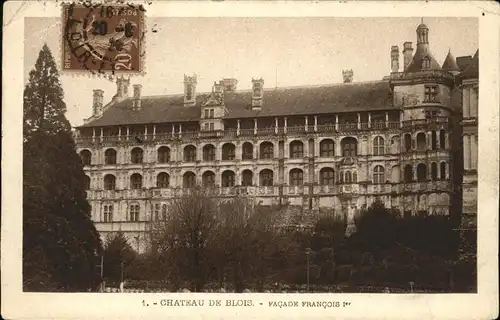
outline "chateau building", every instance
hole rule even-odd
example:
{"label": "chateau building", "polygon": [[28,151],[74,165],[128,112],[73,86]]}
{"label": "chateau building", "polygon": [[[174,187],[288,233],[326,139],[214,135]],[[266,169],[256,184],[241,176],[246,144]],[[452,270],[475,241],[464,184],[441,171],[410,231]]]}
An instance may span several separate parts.
{"label": "chateau building", "polygon": [[[184,93],[162,96],[142,96],[140,84],[133,85],[133,95],[129,97],[129,79],[117,78],[117,93],[108,104],[103,104],[103,90],[94,90],[93,113],[77,131],[77,147],[82,159],[87,177],[88,198],[92,206],[92,217],[101,236],[120,230],[126,234],[135,249],[143,252],[151,222],[166,216],[169,202],[196,185],[211,188],[222,197],[247,196],[264,205],[277,204],[299,206],[311,215],[325,207],[352,220],[354,213],[379,198],[389,207],[396,207],[405,215],[412,215],[461,213],[462,163],[465,163],[464,208],[474,214],[474,207],[477,155],[477,56],[454,59],[450,52],[441,66],[430,52],[428,26],[422,24],[417,27],[417,41],[415,53],[411,41],[403,44],[403,64],[401,68],[399,47],[393,45],[390,51],[391,73],[382,80],[373,82],[355,82],[352,70],[343,70],[344,83],[318,86],[305,86],[267,89],[263,79],[252,79],[252,90],[237,90],[237,79],[224,79],[213,84],[212,92],[197,93],[197,76],[184,76]],[[465,148],[462,154],[462,133]]]}
{"label": "chateau building", "polygon": [[473,57],[468,56],[457,59],[457,62],[462,65],[464,71],[460,74],[460,78],[458,84],[462,93],[462,110],[461,125],[463,137],[463,186],[462,190],[463,194],[463,222],[467,228],[472,224],[473,226],[477,223],[476,219],[477,209],[477,186],[478,178],[477,174],[478,156],[478,108],[479,86],[479,51],[477,51]]}

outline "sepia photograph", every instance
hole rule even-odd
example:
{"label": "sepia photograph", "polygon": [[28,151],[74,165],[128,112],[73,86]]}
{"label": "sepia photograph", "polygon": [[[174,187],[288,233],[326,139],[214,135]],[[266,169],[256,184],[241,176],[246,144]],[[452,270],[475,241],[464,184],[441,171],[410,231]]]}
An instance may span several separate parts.
{"label": "sepia photograph", "polygon": [[[147,2],[80,2],[51,4],[59,14],[19,18],[24,26],[20,77],[22,82],[22,128],[19,158],[20,255],[21,293],[102,293],[104,298],[132,292],[141,306],[192,307],[214,306],[251,308],[300,306],[306,316],[308,308],[331,310],[350,307],[348,294],[478,294],[478,203],[480,179],[479,131],[478,115],[480,111],[480,16],[379,16],[162,16]],[[285,297],[309,296],[309,300],[283,302]],[[498,154],[491,172],[498,184]],[[260,301],[253,294],[282,294]],[[2,260],[7,246],[2,236]],[[144,294],[163,294],[157,299]]]}

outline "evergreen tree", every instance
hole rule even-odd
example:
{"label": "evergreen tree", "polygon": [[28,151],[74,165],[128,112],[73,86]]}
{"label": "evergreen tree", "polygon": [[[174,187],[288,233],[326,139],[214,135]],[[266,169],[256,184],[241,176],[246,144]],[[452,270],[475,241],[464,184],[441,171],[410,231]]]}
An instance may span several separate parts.
{"label": "evergreen tree", "polygon": [[129,273],[125,270],[131,267],[136,259],[136,254],[121,231],[108,237],[106,243],[104,250],[104,277],[105,279],[117,282],[121,281],[121,277],[122,267],[125,274]]}
{"label": "evergreen tree", "polygon": [[37,59],[34,69],[29,72],[29,81],[24,90],[24,101],[23,105],[24,111],[24,120],[23,129],[25,141],[30,136],[32,132],[39,130],[49,134],[53,134],[62,130],[68,131],[72,129],[69,122],[65,117],[66,105],[63,100],[64,93],[59,80],[59,74],[51,52],[45,43]]}
{"label": "evergreen tree", "polygon": [[65,106],[55,63],[48,48],[45,44],[39,56],[34,70],[30,72],[30,80],[26,87],[24,95],[24,135],[23,172],[23,286],[25,291],[82,291],[97,286],[99,273],[98,268],[101,245],[99,236],[92,222],[84,185],[85,177],[81,160],[77,153],[70,126],[65,116]]}

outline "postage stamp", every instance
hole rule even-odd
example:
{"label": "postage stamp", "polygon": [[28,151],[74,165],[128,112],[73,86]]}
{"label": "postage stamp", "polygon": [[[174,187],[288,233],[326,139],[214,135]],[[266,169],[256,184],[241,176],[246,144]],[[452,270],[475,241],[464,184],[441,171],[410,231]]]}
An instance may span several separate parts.
{"label": "postage stamp", "polygon": [[142,49],[144,37],[144,16],[145,8],[141,5],[107,5],[99,3],[93,5],[75,4],[63,4],[62,27],[63,25],[62,39],[63,43],[62,48],[63,56],[62,71],[89,71],[93,73],[140,73],[143,69]]}

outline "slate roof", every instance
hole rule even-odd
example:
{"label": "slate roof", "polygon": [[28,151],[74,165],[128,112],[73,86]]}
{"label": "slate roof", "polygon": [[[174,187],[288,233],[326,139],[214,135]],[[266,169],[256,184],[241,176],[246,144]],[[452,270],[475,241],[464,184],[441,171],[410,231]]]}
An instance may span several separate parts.
{"label": "slate roof", "polygon": [[[323,114],[375,110],[389,110],[393,108],[389,81],[377,81],[375,82],[361,82],[357,83],[269,89],[264,90],[263,106],[258,112],[251,109],[252,94],[251,90],[227,92],[223,95],[227,112],[224,119],[233,119],[280,116]],[[183,94],[160,96],[141,97],[141,110],[132,110],[132,97],[110,106],[106,109],[101,117],[81,126],[85,127],[157,123],[199,121],[201,113],[201,106],[209,97],[211,93],[202,93],[197,95],[196,107],[183,106]]]}
{"label": "slate roof", "polygon": [[479,51],[478,49],[470,62],[463,72],[459,75],[462,79],[473,78],[478,78],[479,76]]}
{"label": "slate roof", "polygon": [[459,71],[461,70],[458,65],[455,58],[453,56],[450,51],[449,51],[442,66],[442,69],[446,71]]}
{"label": "slate roof", "polygon": [[456,58],[457,65],[458,65],[461,71],[464,71],[465,69],[470,63],[472,59],[472,56],[461,56]]}
{"label": "slate roof", "polygon": [[417,48],[412,60],[408,66],[405,70],[405,72],[415,72],[422,71],[422,62],[424,58],[426,56],[430,58],[430,69],[433,70],[441,70],[441,67],[432,54],[429,49],[428,46],[418,46],[417,44]]}

